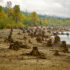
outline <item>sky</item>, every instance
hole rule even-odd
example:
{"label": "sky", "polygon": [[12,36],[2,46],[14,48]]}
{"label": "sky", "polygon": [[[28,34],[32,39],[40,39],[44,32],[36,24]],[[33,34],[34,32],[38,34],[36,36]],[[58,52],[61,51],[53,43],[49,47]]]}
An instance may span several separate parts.
{"label": "sky", "polygon": [[23,11],[31,12],[35,11],[39,14],[45,15],[54,16],[65,17],[70,18],[70,7],[69,9],[70,5],[70,0],[0,0],[0,5],[4,6],[5,8],[7,1],[11,1],[12,2],[12,6],[16,5],[20,5],[20,9]]}

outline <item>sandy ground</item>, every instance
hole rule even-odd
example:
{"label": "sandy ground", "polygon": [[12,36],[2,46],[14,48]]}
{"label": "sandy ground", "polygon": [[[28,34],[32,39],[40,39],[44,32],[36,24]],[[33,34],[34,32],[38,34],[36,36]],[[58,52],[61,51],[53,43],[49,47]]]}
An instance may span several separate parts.
{"label": "sandy ground", "polygon": [[[50,50],[55,49],[61,49],[58,45],[55,47],[56,46],[52,47],[47,47],[43,45],[41,44],[43,43],[37,43],[33,38],[32,42],[33,43],[28,45],[32,48],[28,49],[23,49],[25,48],[21,49],[20,47],[20,50],[16,51],[8,49],[9,48],[9,44],[3,41],[8,37],[8,35],[10,30],[8,29],[6,30],[0,30],[0,70],[70,70],[70,53],[59,52],[60,56],[56,56],[54,55],[54,51],[50,51]],[[35,42],[38,46],[39,51],[43,52],[45,54],[46,58],[47,59],[42,59],[32,56],[22,55],[22,54],[30,52],[32,49],[33,44],[35,44]],[[14,30],[13,35],[14,40],[16,40],[24,42],[23,39],[24,34],[22,34],[22,31],[16,30]],[[21,32],[21,35],[15,35],[19,32]],[[70,47],[69,50],[70,52]]]}

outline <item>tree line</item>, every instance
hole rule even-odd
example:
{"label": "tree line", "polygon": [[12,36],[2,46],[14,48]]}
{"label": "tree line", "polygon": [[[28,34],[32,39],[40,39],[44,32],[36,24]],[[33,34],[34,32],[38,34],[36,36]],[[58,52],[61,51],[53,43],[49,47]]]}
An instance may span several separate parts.
{"label": "tree line", "polygon": [[42,24],[42,23],[46,24],[46,20],[44,20],[42,21],[38,16],[36,12],[32,12],[31,14],[27,13],[26,15],[21,12],[20,7],[19,5],[14,5],[16,6],[12,7],[12,2],[10,1],[8,1],[5,8],[1,6],[0,7],[0,28],[9,28],[14,27],[15,28],[29,26],[37,26]]}

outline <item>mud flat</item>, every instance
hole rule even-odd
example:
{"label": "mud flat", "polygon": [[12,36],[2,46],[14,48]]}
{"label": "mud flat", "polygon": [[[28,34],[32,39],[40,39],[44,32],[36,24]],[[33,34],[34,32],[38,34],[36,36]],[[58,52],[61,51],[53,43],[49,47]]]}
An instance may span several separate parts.
{"label": "mud flat", "polygon": [[[14,28],[12,37],[14,41],[22,42],[22,43],[26,45],[26,44],[31,48],[24,48],[24,47],[19,49],[19,50],[16,51],[16,50],[9,49],[10,43],[7,41],[6,41],[9,35],[10,29],[6,29],[4,30],[0,30],[0,70],[70,70],[70,48],[68,47],[69,52],[67,52],[65,53],[61,51],[62,49],[59,44],[60,43],[55,44],[55,45],[53,44],[52,46],[48,46],[46,45],[48,40],[50,37],[43,40],[44,41],[38,42],[36,39],[36,37],[32,37],[29,35],[27,34],[29,33],[23,33],[23,31],[19,29],[15,29]],[[28,53],[32,51],[32,49],[34,46],[38,46],[37,47],[39,51],[40,52],[41,52],[45,55],[46,59],[42,59],[37,57],[37,56],[26,55],[26,53]],[[54,55],[54,54],[56,50],[59,50],[59,55]]]}

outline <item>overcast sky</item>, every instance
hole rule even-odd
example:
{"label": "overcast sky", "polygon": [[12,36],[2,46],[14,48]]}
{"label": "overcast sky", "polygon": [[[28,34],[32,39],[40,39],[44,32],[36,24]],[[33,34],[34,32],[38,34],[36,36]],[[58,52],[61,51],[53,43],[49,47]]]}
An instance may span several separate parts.
{"label": "overcast sky", "polygon": [[70,0],[0,0],[1,1],[3,2],[0,2],[0,5],[6,6],[6,2],[8,1],[12,1],[13,7],[15,4],[19,4],[20,5],[20,9],[23,11],[24,11],[28,10],[26,11],[31,12],[35,11],[39,14],[44,14],[49,15],[53,16],[51,15],[57,16],[66,17],[70,17]]}

